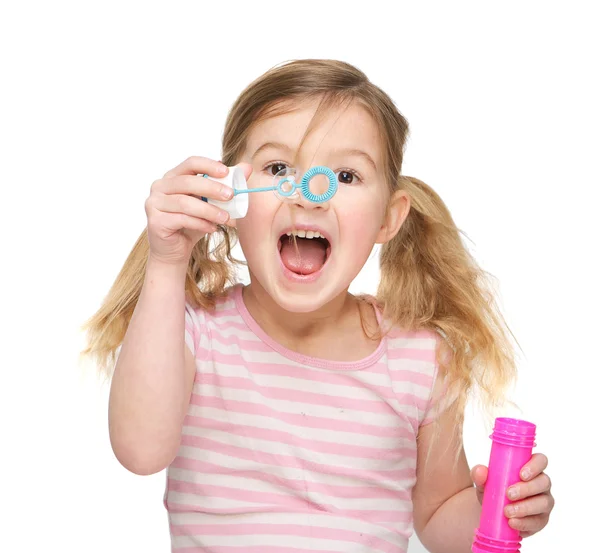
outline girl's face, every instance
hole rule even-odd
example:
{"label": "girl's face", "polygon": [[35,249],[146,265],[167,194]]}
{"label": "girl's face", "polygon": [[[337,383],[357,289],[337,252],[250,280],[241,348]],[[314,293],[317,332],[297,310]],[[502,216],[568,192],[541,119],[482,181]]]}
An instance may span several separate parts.
{"label": "girl's face", "polygon": [[[338,190],[330,201],[318,204],[308,201],[301,194],[293,201],[283,202],[272,192],[258,192],[249,194],[249,209],[246,217],[237,221],[240,243],[248,264],[252,284],[261,286],[279,306],[290,312],[309,312],[317,310],[346,291],[365,263],[375,244],[389,240],[398,230],[408,212],[409,203],[405,193],[397,193],[386,218],[386,209],[390,200],[382,169],[382,153],[376,125],[366,110],[354,103],[349,109],[329,112],[306,139],[297,157],[296,182],[311,167],[323,165],[336,172]],[[252,130],[242,161],[252,164],[253,172],[248,181],[249,188],[273,186],[276,173],[292,165],[294,154],[317,107],[317,103],[303,103],[291,112],[262,121]],[[310,190],[316,194],[324,193],[329,183],[325,176],[321,175],[311,180]],[[287,235],[298,231],[297,248]]]}

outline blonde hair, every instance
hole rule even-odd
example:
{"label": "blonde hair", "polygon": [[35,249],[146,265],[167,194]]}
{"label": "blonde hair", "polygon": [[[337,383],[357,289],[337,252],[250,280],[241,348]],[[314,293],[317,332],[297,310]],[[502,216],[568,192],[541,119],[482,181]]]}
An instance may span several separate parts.
{"label": "blonde hair", "polygon": [[[487,273],[479,267],[462,242],[460,233],[443,201],[433,189],[420,180],[400,174],[408,132],[408,123],[387,94],[370,82],[364,73],[350,64],[334,60],[299,60],[286,63],[271,69],[248,86],[234,103],[227,117],[222,142],[222,162],[229,166],[235,165],[241,158],[254,125],[260,120],[284,112],[296,102],[317,99],[320,103],[313,122],[331,106],[360,102],[370,113],[379,129],[383,147],[384,170],[390,193],[404,188],[411,197],[411,209],[398,234],[382,247],[380,260],[381,278],[376,298],[388,321],[405,329],[431,329],[441,337],[438,358],[459,428],[470,392],[475,386],[481,391],[484,406],[501,405],[506,390],[516,374],[509,331],[497,307]],[[115,353],[124,336],[142,287],[148,253],[148,241],[145,230],[137,241],[98,312],[84,325],[89,343],[83,354],[94,355],[101,369],[109,373],[115,359]],[[230,251],[237,236],[232,228],[220,225],[216,241],[206,237],[197,243],[191,254],[185,285],[188,300],[204,309],[211,309],[217,297],[236,280],[235,263]]]}

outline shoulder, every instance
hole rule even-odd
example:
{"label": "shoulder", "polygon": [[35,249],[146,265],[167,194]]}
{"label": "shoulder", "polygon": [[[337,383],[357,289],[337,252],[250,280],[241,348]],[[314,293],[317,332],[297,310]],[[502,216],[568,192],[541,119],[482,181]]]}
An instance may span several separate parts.
{"label": "shoulder", "polygon": [[239,316],[236,306],[236,285],[226,289],[222,295],[210,299],[213,306],[209,308],[201,306],[191,298],[186,298],[185,307],[185,324],[186,342],[192,352],[197,358],[202,351],[207,352],[210,348],[211,335],[219,329],[225,327],[237,317]]}
{"label": "shoulder", "polygon": [[433,364],[432,368],[437,368],[437,356],[436,354],[439,350],[442,339],[440,335],[436,330],[423,328],[424,329],[409,330],[396,325],[386,325],[384,321],[382,327],[388,342],[388,350],[394,357]]}
{"label": "shoulder", "polygon": [[429,418],[432,399],[440,385],[440,352],[442,348],[443,338],[437,330],[424,328],[416,330],[408,330],[396,325],[386,328],[388,368],[396,394],[401,396],[405,403],[411,403],[415,409],[412,420],[415,432]]}
{"label": "shoulder", "polygon": [[422,398],[429,398],[439,373],[438,353],[440,337],[436,331],[427,329],[409,330],[395,326],[386,330],[388,368],[394,381],[401,381],[405,385],[409,383],[414,386],[414,392]]}
{"label": "shoulder", "polygon": [[235,285],[225,289],[221,295],[215,296],[210,298],[211,307],[204,307],[200,305],[191,298],[186,298],[185,309],[186,307],[186,315],[195,321],[204,322],[212,319],[216,319],[229,316],[236,311],[237,297],[240,290],[239,285]]}
{"label": "shoulder", "polygon": [[364,294],[357,297],[359,304],[370,305],[375,314],[376,318],[376,322],[382,334],[388,341],[388,351],[393,351],[400,352],[409,357],[412,356],[421,360],[430,361],[435,362],[435,354],[440,348],[441,343],[443,339],[439,331],[433,328],[407,329],[399,325],[389,321],[384,314],[384,304],[375,297],[371,295]]}

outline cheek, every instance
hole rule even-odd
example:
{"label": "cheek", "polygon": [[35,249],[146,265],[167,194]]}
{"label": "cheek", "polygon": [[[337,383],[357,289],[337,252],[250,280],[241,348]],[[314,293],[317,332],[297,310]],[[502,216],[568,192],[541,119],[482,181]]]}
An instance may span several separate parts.
{"label": "cheek", "polygon": [[370,254],[375,243],[378,228],[376,228],[372,225],[352,225],[352,227],[344,230],[345,243],[346,247],[356,252],[361,259]]}
{"label": "cheek", "polygon": [[266,238],[270,235],[274,214],[274,209],[278,206],[273,204],[277,202],[271,202],[269,197],[265,198],[266,193],[257,194],[250,198],[248,213],[244,218],[237,220],[236,225],[240,243],[243,249],[254,248],[256,244],[264,243]]}
{"label": "cheek", "polygon": [[247,215],[243,219],[239,219],[236,224],[240,245],[245,250],[254,242],[256,242],[256,237],[261,235],[264,230],[260,226],[260,218],[256,217],[250,209]]}
{"label": "cheek", "polygon": [[368,197],[357,200],[350,205],[345,205],[338,210],[338,214],[341,228],[344,236],[356,240],[356,244],[364,245],[364,247],[370,248],[375,240],[383,223],[385,211],[385,207],[381,201],[374,201],[373,197]]}

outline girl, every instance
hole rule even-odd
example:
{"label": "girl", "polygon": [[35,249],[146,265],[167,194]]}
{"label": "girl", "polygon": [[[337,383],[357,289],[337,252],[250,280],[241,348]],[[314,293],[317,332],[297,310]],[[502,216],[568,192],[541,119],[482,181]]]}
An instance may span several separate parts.
{"label": "girl", "polygon": [[[327,60],[302,60],[276,67],[252,83],[234,104],[227,119],[223,139],[223,163],[193,156],[153,183],[146,207],[148,222],[99,312],[87,323],[90,353],[106,368],[116,363],[110,391],[109,419],[111,443],[118,460],[134,474],[151,474],[167,468],[165,503],[169,516],[173,551],[222,552],[405,552],[413,529],[432,553],[468,553],[479,518],[486,468],[476,466],[470,475],[462,445],[463,412],[469,391],[477,386],[489,405],[496,405],[516,373],[506,327],[484,282],[485,274],[470,256],[444,203],[426,183],[400,174],[408,124],[389,97],[350,64]],[[247,216],[231,222],[226,211],[199,198],[232,199],[232,189],[209,178],[223,178],[234,164],[243,168],[249,188],[268,187],[279,172],[290,167],[302,173],[318,164],[334,170],[338,192],[321,204],[297,194],[284,201],[271,192],[252,193]],[[545,527],[553,504],[544,456],[537,454],[522,470],[523,481],[507,492],[516,501],[507,512],[513,526],[527,536]],[[381,278],[376,297],[354,297],[347,290],[376,244],[381,244]],[[238,237],[249,268],[250,285],[236,284],[231,246]],[[318,181],[314,193],[324,193]]]}

